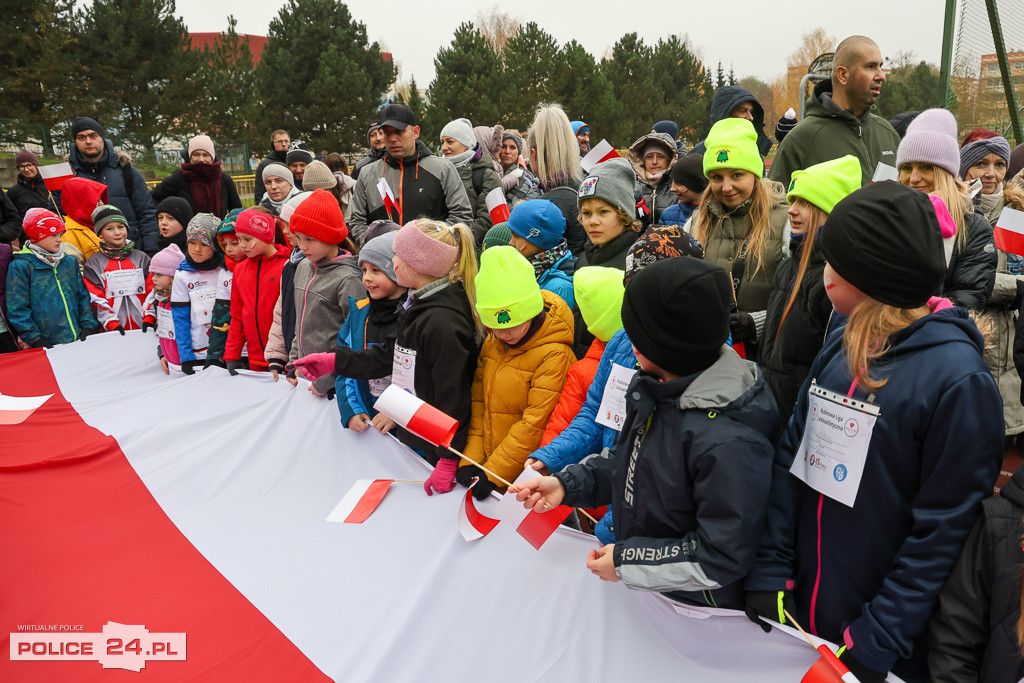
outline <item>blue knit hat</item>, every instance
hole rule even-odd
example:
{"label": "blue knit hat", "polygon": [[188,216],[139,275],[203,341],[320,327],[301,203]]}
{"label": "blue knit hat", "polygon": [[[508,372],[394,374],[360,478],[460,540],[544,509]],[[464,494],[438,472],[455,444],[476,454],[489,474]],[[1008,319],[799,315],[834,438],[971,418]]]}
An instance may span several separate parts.
{"label": "blue knit hat", "polygon": [[507,222],[507,226],[510,231],[545,251],[556,246],[562,241],[566,225],[566,221],[561,211],[549,200],[540,199],[523,202],[514,207]]}
{"label": "blue knit hat", "polygon": [[571,126],[573,130],[574,135],[578,135],[584,133],[590,133],[589,126],[585,122],[581,121],[572,121]]}

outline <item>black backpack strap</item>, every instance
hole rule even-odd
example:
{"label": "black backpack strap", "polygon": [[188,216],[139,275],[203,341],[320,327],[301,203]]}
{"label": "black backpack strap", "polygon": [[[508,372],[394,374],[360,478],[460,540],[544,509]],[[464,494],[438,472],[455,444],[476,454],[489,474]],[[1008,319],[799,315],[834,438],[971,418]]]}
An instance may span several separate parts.
{"label": "black backpack strap", "polygon": [[482,165],[473,170],[472,179],[472,185],[476,194],[479,196],[482,190],[483,177],[485,169]]}

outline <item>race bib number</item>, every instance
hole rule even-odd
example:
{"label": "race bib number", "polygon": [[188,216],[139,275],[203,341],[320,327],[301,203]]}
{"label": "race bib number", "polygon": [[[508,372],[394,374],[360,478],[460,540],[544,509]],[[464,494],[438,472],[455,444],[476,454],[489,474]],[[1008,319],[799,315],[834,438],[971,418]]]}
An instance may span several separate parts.
{"label": "race bib number", "polygon": [[414,383],[415,377],[416,351],[395,344],[393,360],[393,370],[391,378],[391,383],[415,395],[416,395]]}
{"label": "race bib number", "polygon": [[370,394],[375,398],[381,396],[385,389],[392,384],[392,377],[388,375],[388,377],[376,379],[370,379],[368,382]]}
{"label": "race bib number", "polygon": [[145,277],[141,268],[123,269],[104,273],[105,287],[105,298],[115,298],[141,294],[145,294]]}
{"label": "race bib number", "polygon": [[212,314],[216,299],[215,289],[211,288],[199,288],[188,291],[191,303],[191,313],[192,321],[196,324],[210,324],[212,321]]}
{"label": "race bib number", "polygon": [[157,307],[157,334],[158,338],[173,340],[175,339],[174,323],[171,308]]}
{"label": "race bib number", "polygon": [[626,416],[626,391],[636,372],[636,369],[632,369],[613,363],[612,368],[605,385],[601,403],[595,421],[600,424],[620,432]]}
{"label": "race bib number", "polygon": [[878,407],[823,389],[812,383],[809,393],[809,402],[803,439],[789,471],[817,491],[849,507],[853,507],[859,488],[874,427],[879,415]]}

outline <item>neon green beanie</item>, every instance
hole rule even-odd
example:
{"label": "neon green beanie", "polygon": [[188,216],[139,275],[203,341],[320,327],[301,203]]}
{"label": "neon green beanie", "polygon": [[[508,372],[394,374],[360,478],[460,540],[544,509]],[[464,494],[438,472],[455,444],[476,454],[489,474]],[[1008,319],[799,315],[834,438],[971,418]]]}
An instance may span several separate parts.
{"label": "neon green beanie", "polygon": [[799,197],[829,214],[838,202],[861,187],[862,179],[860,162],[856,156],[846,155],[840,158],[820,163],[792,173],[791,180],[786,199],[792,204],[794,198]]}
{"label": "neon green beanie", "polygon": [[543,298],[536,280],[534,266],[512,246],[494,246],[482,252],[480,260],[480,268],[475,280],[476,296],[476,309],[484,326],[493,329],[503,329],[517,326],[531,320],[543,311]]}
{"label": "neon green beanie", "polygon": [[748,119],[738,118],[727,118],[719,121],[713,125],[705,141],[706,149],[703,158],[704,175],[708,176],[711,171],[723,168],[745,170],[760,177],[764,171],[764,165],[757,146],[757,135],[752,123]]}
{"label": "neon green beanie", "polygon": [[624,293],[623,272],[616,268],[589,266],[576,271],[573,278],[573,288],[576,301],[588,330],[602,342],[607,343],[615,333],[623,327],[621,312]]}

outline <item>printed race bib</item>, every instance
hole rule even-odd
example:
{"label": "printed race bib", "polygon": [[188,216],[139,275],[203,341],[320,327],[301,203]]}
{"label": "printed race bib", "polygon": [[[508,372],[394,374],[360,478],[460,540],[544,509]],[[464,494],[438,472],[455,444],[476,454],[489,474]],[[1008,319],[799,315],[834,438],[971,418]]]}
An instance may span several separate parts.
{"label": "printed race bib", "polygon": [[819,387],[813,381],[809,393],[809,401],[804,434],[790,472],[819,492],[849,507],[853,507],[859,488],[874,426],[879,416],[879,410],[877,406],[852,399]]}
{"label": "printed race bib", "polygon": [[613,363],[612,368],[605,385],[601,403],[595,421],[599,424],[609,427],[620,432],[626,416],[626,391],[636,372],[636,369],[632,369]]}
{"label": "printed race bib", "polygon": [[391,383],[396,386],[410,392],[415,396],[416,394],[414,383],[415,377],[416,351],[395,344],[393,360],[393,370],[391,378]]}
{"label": "printed race bib", "polygon": [[193,323],[201,325],[212,323],[212,314],[216,299],[215,289],[211,287],[205,288],[197,288],[189,291],[189,295],[191,303],[191,318]]}
{"label": "printed race bib", "polygon": [[175,339],[174,323],[171,308],[157,307],[157,334],[158,338],[173,340]]}
{"label": "printed race bib", "polygon": [[113,298],[143,294],[145,293],[145,277],[141,268],[134,268],[121,270],[111,271],[104,273],[105,289],[105,298]]}

